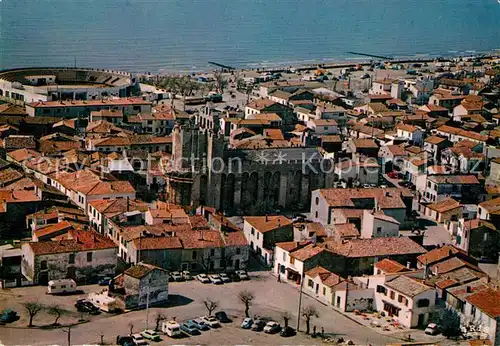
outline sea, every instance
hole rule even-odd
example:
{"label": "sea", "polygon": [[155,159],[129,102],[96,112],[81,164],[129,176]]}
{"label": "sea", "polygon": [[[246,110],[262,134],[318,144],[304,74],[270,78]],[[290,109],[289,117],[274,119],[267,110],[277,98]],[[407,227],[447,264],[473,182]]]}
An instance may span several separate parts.
{"label": "sea", "polygon": [[0,69],[30,66],[70,66],[108,68],[140,73],[166,73],[206,71],[212,68],[209,61],[239,68],[253,68],[364,60],[369,58],[349,53],[354,52],[392,57],[430,58],[440,56],[500,53],[500,0],[0,0]]}

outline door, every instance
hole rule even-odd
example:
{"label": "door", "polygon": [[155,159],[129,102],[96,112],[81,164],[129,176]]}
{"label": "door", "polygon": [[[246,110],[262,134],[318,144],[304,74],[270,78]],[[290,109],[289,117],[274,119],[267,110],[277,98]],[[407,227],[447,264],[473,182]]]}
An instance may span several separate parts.
{"label": "door", "polygon": [[71,267],[73,266],[67,268],[67,273],[66,278],[73,279],[75,279],[76,275],[75,271],[75,267]]}
{"label": "door", "polygon": [[235,270],[239,270],[240,266],[240,260],[238,259],[235,260],[235,264],[234,266]]}
{"label": "door", "polygon": [[40,272],[38,280],[38,283],[41,285],[47,285],[49,280],[48,279],[48,272],[44,271],[45,272]]}
{"label": "door", "polygon": [[420,327],[425,326],[426,314],[419,314],[418,317],[418,326]]}

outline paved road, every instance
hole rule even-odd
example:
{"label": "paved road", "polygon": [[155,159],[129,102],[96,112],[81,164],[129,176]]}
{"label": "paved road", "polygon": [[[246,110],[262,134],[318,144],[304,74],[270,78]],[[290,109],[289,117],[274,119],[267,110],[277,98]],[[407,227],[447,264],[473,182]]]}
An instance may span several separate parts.
{"label": "paved road", "polygon": [[[238,301],[237,294],[244,289],[248,289],[256,295],[255,303],[251,307],[250,313],[275,319],[282,323],[280,316],[285,311],[292,313],[291,326],[295,327],[299,292],[287,283],[277,283],[275,278],[266,272],[259,272],[249,282],[231,283],[220,286],[204,285],[195,281],[180,283],[172,283],[169,288],[172,299],[183,305],[179,305],[167,308],[151,308],[149,312],[150,328],[154,323],[154,317],[160,312],[179,321],[207,314],[202,300],[208,297],[218,301],[221,309],[225,310],[236,322],[217,330],[207,332],[198,337],[183,339],[181,343],[186,344],[282,344],[285,340],[275,335],[268,335],[242,330],[237,326],[244,316],[243,305]],[[318,309],[320,317],[311,323],[317,326],[318,331],[323,327],[326,333],[352,340],[357,344],[364,345],[368,342],[373,345],[384,345],[395,340],[393,337],[380,335],[370,328],[363,327],[326,306],[303,294],[303,306],[313,305]],[[72,328],[72,345],[96,343],[102,332],[105,341],[111,343],[118,334],[127,334],[131,323],[136,333],[145,327],[146,311],[137,311],[124,314],[103,318]],[[60,330],[51,330],[6,328],[0,330],[0,342],[5,345],[66,345],[67,334]],[[286,344],[318,344],[318,340],[305,335],[300,335],[286,340]],[[302,330],[306,327],[302,321]],[[169,338],[166,343],[173,343]]]}

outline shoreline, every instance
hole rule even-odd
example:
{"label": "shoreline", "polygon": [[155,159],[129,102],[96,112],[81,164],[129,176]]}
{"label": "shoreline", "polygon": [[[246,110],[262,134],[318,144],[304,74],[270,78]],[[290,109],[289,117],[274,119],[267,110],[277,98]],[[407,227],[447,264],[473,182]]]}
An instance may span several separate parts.
{"label": "shoreline", "polygon": [[[252,66],[234,67],[234,71],[249,71],[265,73],[272,73],[283,72],[290,69],[298,71],[310,71],[318,68],[331,69],[354,67],[357,65],[366,66],[371,65],[374,61],[389,62],[396,64],[415,63],[429,63],[438,60],[444,62],[450,62],[456,59],[470,58],[483,60],[500,57],[500,49],[493,49],[482,53],[473,51],[469,54],[444,54],[439,55],[423,54],[419,54],[412,56],[402,56],[389,59],[374,58],[370,59],[366,57],[338,59],[320,59],[316,60],[312,59],[297,62],[292,64],[283,63],[275,62],[277,63],[262,62],[260,66]],[[151,74],[135,72],[138,76],[152,76],[185,75],[202,75],[210,73],[220,68],[216,66],[212,66],[205,69],[198,69],[160,72]],[[224,64],[224,62],[217,62],[224,65],[231,66],[230,64]],[[251,65],[256,65],[259,63],[252,63]],[[269,66],[262,66],[264,64]],[[468,52],[458,52],[462,53]]]}

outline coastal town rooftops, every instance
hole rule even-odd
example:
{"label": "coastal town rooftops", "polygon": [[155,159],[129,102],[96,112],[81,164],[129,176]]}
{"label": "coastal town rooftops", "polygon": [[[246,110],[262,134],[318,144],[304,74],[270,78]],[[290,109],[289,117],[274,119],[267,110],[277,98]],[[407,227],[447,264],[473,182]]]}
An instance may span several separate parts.
{"label": "coastal town rooftops", "polygon": [[476,184],[481,184],[475,175],[452,175],[446,174],[444,175],[429,175],[427,179],[432,182],[436,184],[471,184],[475,185]]}
{"label": "coastal town rooftops", "polygon": [[153,103],[151,101],[147,101],[141,98],[135,97],[128,98],[105,99],[101,100],[81,100],[59,101],[45,101],[33,102],[28,104],[29,107],[38,108],[47,108],[70,107],[80,107],[103,106],[118,106],[141,105],[150,105]]}
{"label": "coastal town rooftops", "polygon": [[374,148],[372,149],[378,148],[378,146],[376,142],[372,139],[352,139],[352,143],[357,147],[355,148]]}
{"label": "coastal town rooftops", "polygon": [[496,318],[500,317],[500,292],[498,289],[488,288],[472,294],[465,298],[465,300],[492,318]]}
{"label": "coastal town rooftops", "polygon": [[305,272],[305,276],[306,275],[312,278],[315,278],[319,276],[321,281],[324,285],[328,287],[332,287],[344,280],[339,276],[320,266],[317,266]]}
{"label": "coastal town rooftops", "polygon": [[334,226],[335,233],[340,237],[343,238],[348,238],[352,237],[355,238],[359,236],[360,235],[358,230],[357,229],[355,224],[351,223],[347,223],[345,224],[338,224]]}
{"label": "coastal town rooftops", "polygon": [[426,251],[423,247],[407,237],[386,237],[382,238],[358,239],[347,240],[342,242],[329,241],[319,244],[327,250],[345,257],[353,258],[389,256],[402,255],[416,255],[425,253]]}
{"label": "coastal town rooftops", "polygon": [[439,213],[443,213],[461,207],[460,203],[455,200],[451,198],[446,198],[444,200],[430,204],[426,207],[433,210]]}
{"label": "coastal town rooftops", "polygon": [[165,237],[142,237],[134,239],[133,238],[133,242],[137,250],[151,250],[172,249],[182,249],[183,247],[181,240],[177,237],[171,237],[167,236]]}
{"label": "coastal town rooftops", "polygon": [[150,264],[143,263],[141,262],[127,269],[124,273],[124,274],[132,277],[137,279],[141,279],[147,275],[154,270],[159,270],[164,272],[168,272],[164,269]]}
{"label": "coastal town rooftops", "polygon": [[325,248],[318,246],[315,244],[310,244],[306,246],[298,249],[290,253],[290,256],[298,260],[303,262],[308,260],[320,254],[324,251],[325,251]]}
{"label": "coastal town rooftops", "polygon": [[[35,230],[34,232],[35,236],[39,239],[43,237],[47,237],[51,235],[58,235],[61,233],[59,232],[68,231],[72,229],[73,229],[73,225],[69,222],[65,220],[54,224],[52,224]],[[56,216],[57,218],[57,214],[56,212]]]}
{"label": "coastal town rooftops", "polygon": [[292,225],[293,221],[284,216],[278,215],[280,216],[276,216],[247,216],[243,218],[247,222],[258,231],[262,233],[265,233],[281,227]]}
{"label": "coastal town rooftops", "polygon": [[485,201],[480,203],[479,206],[487,211],[488,213],[493,214],[498,214],[500,211],[500,197]]}
{"label": "coastal town rooftops", "polygon": [[424,141],[424,142],[435,145],[439,144],[447,140],[447,139],[442,137],[436,136],[428,136]]}
{"label": "coastal town rooftops", "polygon": [[396,126],[397,131],[398,130],[400,130],[406,132],[413,133],[420,129],[419,128],[415,126],[407,124],[403,124],[401,123]]}
{"label": "coastal town rooftops", "polygon": [[91,206],[99,212],[108,216],[112,216],[118,214],[135,210],[144,211],[148,210],[148,206],[147,203],[135,200],[135,199],[108,199],[104,200],[94,200],[89,202],[90,207]]}
{"label": "coastal town rooftops", "polygon": [[284,242],[276,243],[276,246],[288,252],[291,252],[296,250],[300,248],[308,245],[312,243],[309,241],[295,242],[297,241],[291,241],[289,242]]}
{"label": "coastal town rooftops", "polygon": [[412,197],[411,193],[408,189],[392,188],[388,188],[384,189],[380,188],[353,188],[349,189],[337,188],[333,188],[329,189],[320,189],[319,192],[326,200],[330,207],[347,207],[356,208],[356,199],[376,199],[379,207],[383,209],[406,208],[406,206],[401,197]]}
{"label": "coastal town rooftops", "polygon": [[375,263],[375,268],[380,269],[382,272],[387,273],[396,273],[404,271],[408,271],[408,269],[403,265],[393,260],[387,258],[382,260]]}
{"label": "coastal town rooftops", "polygon": [[452,257],[450,258],[435,264],[430,267],[432,271],[440,274],[444,274],[457,269],[464,267],[466,267],[476,271],[481,272],[480,268],[469,263],[457,257]]}
{"label": "coastal town rooftops", "polygon": [[271,106],[278,103],[275,102],[270,99],[257,99],[247,104],[247,107],[258,110],[262,110]]}
{"label": "coastal town rooftops", "polygon": [[55,241],[48,241],[32,242],[28,243],[35,255],[55,254],[60,253],[88,251],[117,248],[117,245],[109,238],[92,231],[72,230],[68,233],[68,238]]}
{"label": "coastal town rooftops", "polygon": [[428,286],[414,278],[404,275],[400,275],[392,280],[385,283],[385,287],[386,286],[409,297],[414,297],[420,294],[432,289],[432,287]]}
{"label": "coastal town rooftops", "polygon": [[456,255],[457,253],[461,253],[465,255],[465,252],[451,245],[444,245],[444,246],[432,250],[416,258],[421,263],[425,265],[431,265],[435,263],[439,262]]}

